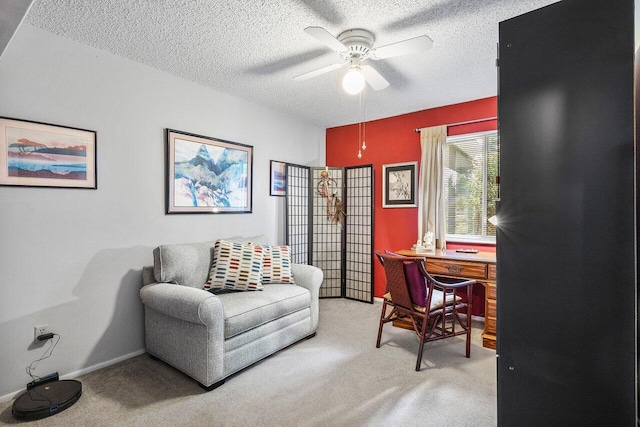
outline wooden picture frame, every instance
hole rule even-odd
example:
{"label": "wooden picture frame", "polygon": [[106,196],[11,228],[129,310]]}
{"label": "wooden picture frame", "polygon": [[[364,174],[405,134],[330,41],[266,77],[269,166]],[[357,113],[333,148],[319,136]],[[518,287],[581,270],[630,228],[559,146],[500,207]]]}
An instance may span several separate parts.
{"label": "wooden picture frame", "polygon": [[253,146],[170,129],[166,129],[166,213],[206,213],[210,214],[227,213],[252,213],[252,190]]}
{"label": "wooden picture frame", "polygon": [[286,196],[286,163],[274,160],[270,160],[270,196]]}
{"label": "wooden picture frame", "polygon": [[5,117],[0,117],[0,185],[9,186],[97,189],[97,131]]}
{"label": "wooden picture frame", "polygon": [[383,165],[383,172],[382,181],[383,179],[382,192],[383,208],[404,208],[417,207],[417,161],[409,162]]}

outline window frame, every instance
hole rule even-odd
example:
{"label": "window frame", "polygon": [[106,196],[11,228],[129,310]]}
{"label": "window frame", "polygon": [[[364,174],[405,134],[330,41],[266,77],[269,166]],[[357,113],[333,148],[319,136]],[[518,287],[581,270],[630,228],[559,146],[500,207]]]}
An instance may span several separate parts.
{"label": "window frame", "polygon": [[447,145],[452,143],[470,139],[479,138],[485,139],[483,151],[483,180],[482,211],[481,215],[484,220],[482,224],[482,235],[449,234],[445,234],[446,241],[453,243],[466,243],[487,244],[496,245],[496,236],[486,236],[488,219],[487,214],[487,202],[488,170],[487,157],[489,146],[488,141],[490,137],[494,136],[496,138],[498,162],[498,175],[499,173],[500,145],[499,140],[499,133],[497,129],[495,130],[485,131],[461,134],[459,135],[447,136],[445,143]]}

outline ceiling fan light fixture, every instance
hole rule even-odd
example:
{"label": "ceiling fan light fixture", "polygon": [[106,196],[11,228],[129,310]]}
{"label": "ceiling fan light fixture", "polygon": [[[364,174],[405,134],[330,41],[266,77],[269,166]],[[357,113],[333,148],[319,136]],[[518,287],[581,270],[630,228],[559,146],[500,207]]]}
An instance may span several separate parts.
{"label": "ceiling fan light fixture", "polygon": [[342,84],[345,91],[349,94],[354,95],[360,93],[364,87],[365,83],[364,77],[362,73],[358,67],[351,67],[344,77]]}

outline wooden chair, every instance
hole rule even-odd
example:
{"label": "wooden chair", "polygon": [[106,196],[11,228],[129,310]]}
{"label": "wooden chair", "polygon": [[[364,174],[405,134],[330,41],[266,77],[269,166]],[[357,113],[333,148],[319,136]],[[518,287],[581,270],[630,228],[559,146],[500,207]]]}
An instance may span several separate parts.
{"label": "wooden chair", "polygon": [[[452,283],[445,283],[432,277],[425,269],[425,258],[402,257],[389,253],[382,254],[376,251],[376,255],[384,267],[387,281],[387,291],[384,297],[377,339],[376,348],[379,348],[384,324],[396,320],[403,320],[410,323],[420,342],[415,371],[420,371],[424,343],[466,334],[466,357],[470,358],[472,287],[476,280],[465,280]],[[461,297],[456,295],[456,291],[466,291],[466,303]],[[391,311],[387,314],[387,307],[392,307]],[[466,313],[466,317],[459,316]]]}

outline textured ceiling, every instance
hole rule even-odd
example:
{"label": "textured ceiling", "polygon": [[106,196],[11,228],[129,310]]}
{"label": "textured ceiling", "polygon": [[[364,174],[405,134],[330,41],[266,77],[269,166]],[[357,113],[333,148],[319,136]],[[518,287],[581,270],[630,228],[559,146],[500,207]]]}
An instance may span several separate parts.
{"label": "textured ceiling", "polygon": [[23,19],[31,4],[32,0],[3,0],[0,4],[0,56],[1,56]]}
{"label": "textured ceiling", "polygon": [[[324,0],[80,0],[34,0],[24,22],[48,31],[239,97],[329,127],[392,116],[439,106],[495,95],[497,90],[495,61],[498,37],[498,22],[552,3],[558,0]],[[359,96],[347,95],[340,86],[346,67],[304,82],[292,81],[294,76],[334,63],[340,56],[302,31],[309,26],[322,26],[335,36],[349,28],[365,28],[374,34],[377,47],[425,34],[433,40],[433,48],[427,52],[370,62],[392,85],[378,92],[367,88],[362,109]]]}

